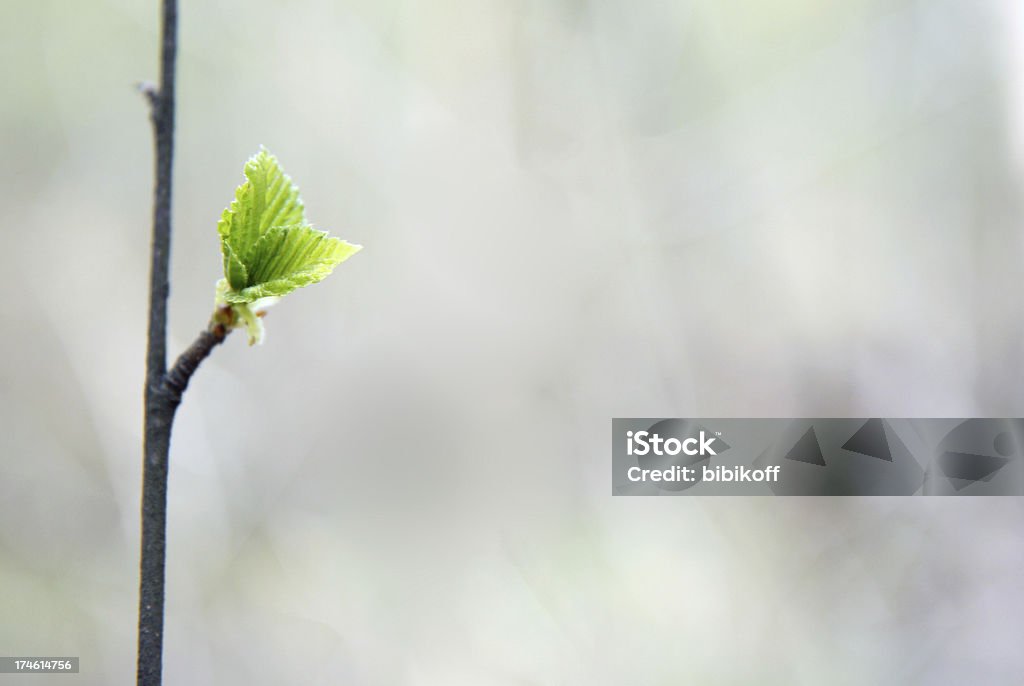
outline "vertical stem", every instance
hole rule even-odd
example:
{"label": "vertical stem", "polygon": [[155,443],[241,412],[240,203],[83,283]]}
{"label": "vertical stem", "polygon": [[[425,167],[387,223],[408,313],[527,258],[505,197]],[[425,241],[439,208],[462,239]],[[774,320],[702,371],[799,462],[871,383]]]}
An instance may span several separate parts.
{"label": "vertical stem", "polygon": [[169,441],[175,406],[167,407],[160,396],[147,391],[142,504],[142,537],[141,550],[137,682],[138,686],[160,686],[162,677],[162,663],[167,496]]}
{"label": "vertical stem", "polygon": [[165,389],[167,300],[169,289],[169,272],[175,94],[174,89],[177,45],[177,0],[163,0],[162,13],[161,72],[158,90],[150,94],[151,113],[155,142],[155,179],[145,408],[142,521],[137,682],[139,686],[160,686],[162,677],[162,662],[168,459],[171,427],[179,398]]}
{"label": "vertical stem", "polygon": [[177,0],[163,0],[162,25],[161,77],[158,90],[150,96],[155,145],[155,176],[151,270],[149,331],[147,363],[147,387],[155,387],[166,370],[166,338],[167,300],[169,289],[169,257],[171,234],[171,212],[175,95],[175,72],[177,37]]}

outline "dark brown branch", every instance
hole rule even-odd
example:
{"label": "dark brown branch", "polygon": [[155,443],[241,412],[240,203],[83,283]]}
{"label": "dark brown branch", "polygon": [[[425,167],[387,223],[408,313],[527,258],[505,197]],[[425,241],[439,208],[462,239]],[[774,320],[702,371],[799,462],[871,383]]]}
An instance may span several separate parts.
{"label": "dark brown branch", "polygon": [[179,357],[174,365],[161,379],[156,388],[146,388],[145,459],[143,471],[142,538],[139,626],[138,686],[158,686],[161,682],[166,538],[167,485],[171,431],[176,410],[191,378],[201,363],[225,338],[228,332],[223,324],[212,323]]}
{"label": "dark brown branch", "polygon": [[223,342],[228,332],[222,324],[211,324],[210,328],[200,333],[196,340],[179,357],[165,377],[165,386],[175,404],[179,402],[193,374],[204,359],[212,352],[213,348]]}
{"label": "dark brown branch", "polygon": [[177,403],[165,390],[167,300],[169,289],[169,271],[175,100],[175,75],[177,44],[177,0],[162,0],[162,35],[159,89],[144,89],[150,104],[155,144],[155,178],[151,260],[150,298],[145,393],[144,447],[137,682],[139,686],[159,686],[162,679],[162,662],[168,460],[171,428]]}
{"label": "dark brown branch", "polygon": [[161,72],[160,84],[157,90],[147,89],[146,94],[150,103],[155,145],[155,179],[151,263],[150,308],[147,363],[147,386],[154,389],[166,370],[166,308],[169,289],[169,266],[171,231],[172,172],[175,117],[175,73],[177,38],[177,0],[163,0],[162,23]]}

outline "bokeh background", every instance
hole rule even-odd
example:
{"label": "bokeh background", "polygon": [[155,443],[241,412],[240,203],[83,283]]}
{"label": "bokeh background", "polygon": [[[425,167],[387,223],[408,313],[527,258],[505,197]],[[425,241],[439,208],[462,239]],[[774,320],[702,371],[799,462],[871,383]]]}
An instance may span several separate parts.
{"label": "bokeh background", "polygon": [[[321,285],[292,295],[268,314],[266,345],[250,349],[237,333],[199,370],[178,416],[172,449],[165,673],[167,684],[569,684],[1020,684],[1024,603],[1024,509],[1019,499],[667,499],[610,497],[610,433],[612,416],[1020,416],[1024,412],[1021,197],[1024,180],[1024,10],[1018,2],[931,0],[615,1],[183,0],[170,345],[176,355],[207,322],[221,266],[215,224],[256,147],[266,144],[300,185],[312,221],[366,248]],[[116,684],[134,680],[141,429],[153,151],[145,103],[133,84],[156,77],[157,3],[138,0],[0,0],[0,317],[0,654],[82,656],[78,677],[24,677],[34,684]]]}

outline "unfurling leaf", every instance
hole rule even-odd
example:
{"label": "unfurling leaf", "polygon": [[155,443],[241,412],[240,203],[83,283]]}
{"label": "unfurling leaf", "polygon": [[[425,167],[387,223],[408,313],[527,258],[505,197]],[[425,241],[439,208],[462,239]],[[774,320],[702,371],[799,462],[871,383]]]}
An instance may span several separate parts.
{"label": "unfurling leaf", "polygon": [[361,246],[352,244],[312,228],[305,220],[303,206],[297,188],[283,172],[275,157],[263,148],[248,161],[244,170],[246,181],[236,190],[235,199],[223,213],[217,228],[221,241],[225,277],[217,285],[217,306],[230,309],[232,316],[220,319],[230,322],[230,326],[247,328],[250,344],[261,342],[263,336],[262,309],[293,290],[321,281],[340,263],[360,250]]}

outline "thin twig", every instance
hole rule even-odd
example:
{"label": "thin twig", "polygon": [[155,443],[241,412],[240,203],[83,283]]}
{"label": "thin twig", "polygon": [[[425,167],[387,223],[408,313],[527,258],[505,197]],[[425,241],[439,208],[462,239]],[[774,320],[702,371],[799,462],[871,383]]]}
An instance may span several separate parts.
{"label": "thin twig", "polygon": [[[162,15],[161,71],[159,89],[149,85],[140,89],[149,101],[155,141],[155,175],[148,338],[146,366],[142,513],[137,684],[141,686],[160,686],[162,678],[162,666],[168,461],[171,429],[180,394],[169,393],[166,381],[166,333],[171,233],[171,213],[177,37],[177,0],[163,0]],[[198,364],[197,360],[183,379],[176,376],[176,384],[182,391]]]}
{"label": "thin twig", "polygon": [[211,323],[210,327],[199,334],[195,341],[179,356],[174,365],[165,375],[164,386],[174,403],[179,403],[182,395],[186,389],[190,379],[203,360],[211,353],[214,348],[225,340],[228,331],[223,324]]}

